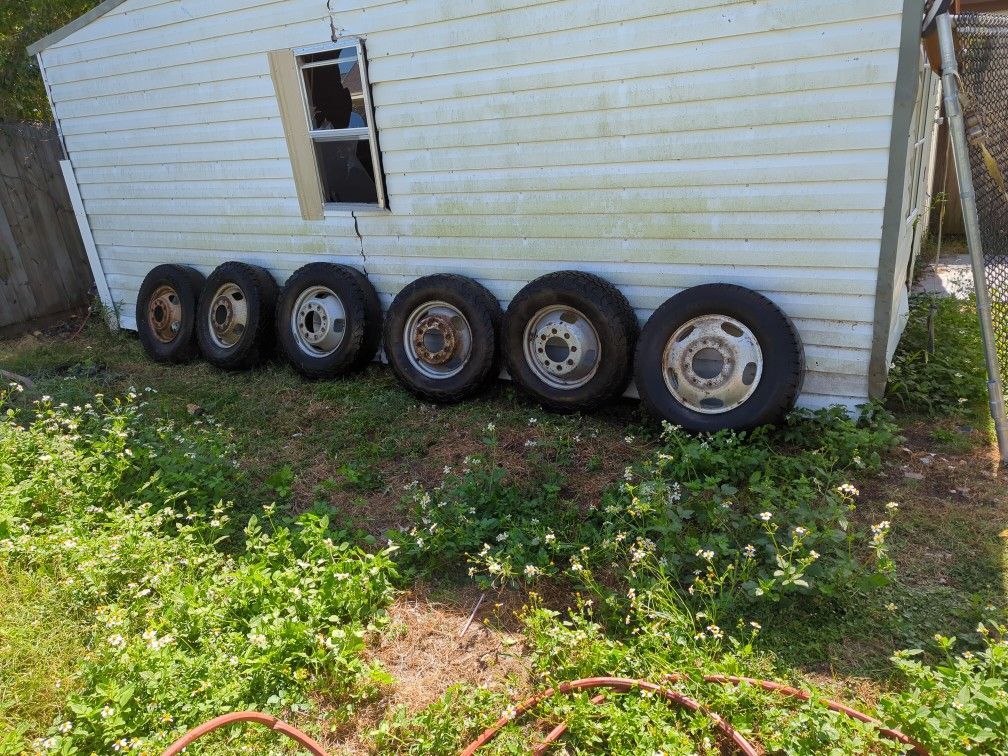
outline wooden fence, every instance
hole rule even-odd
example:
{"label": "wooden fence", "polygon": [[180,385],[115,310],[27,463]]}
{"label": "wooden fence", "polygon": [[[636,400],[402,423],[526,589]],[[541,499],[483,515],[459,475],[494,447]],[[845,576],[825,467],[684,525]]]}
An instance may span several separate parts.
{"label": "wooden fence", "polygon": [[12,336],[66,315],[86,305],[92,286],[92,275],[59,164],[63,153],[55,129],[47,125],[0,124],[0,338]]}

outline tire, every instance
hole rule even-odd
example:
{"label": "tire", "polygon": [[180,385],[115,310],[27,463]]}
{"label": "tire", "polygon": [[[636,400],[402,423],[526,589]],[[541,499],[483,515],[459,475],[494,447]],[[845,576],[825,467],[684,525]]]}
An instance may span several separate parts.
{"label": "tire", "polygon": [[356,280],[364,296],[365,310],[368,326],[365,332],[365,338],[357,358],[351,370],[355,372],[365,368],[374,361],[381,347],[383,326],[383,312],[380,300],[374,287],[366,274],[350,267],[345,267],[348,274]]}
{"label": "tire", "polygon": [[504,356],[509,373],[518,385],[549,409],[566,412],[594,409],[623,393],[631,378],[633,354],[639,328],[635,314],[623,294],[607,281],[588,273],[567,271],[549,274],[530,283],[512,301],[505,316],[504,333]]}
{"label": "tire", "polygon": [[298,270],[290,277],[278,299],[275,318],[277,342],[289,363],[303,376],[310,379],[323,379],[341,377],[361,368],[373,359],[378,349],[381,335],[381,307],[377,296],[369,281],[357,271],[346,266],[324,263],[312,263]]}
{"label": "tire", "polygon": [[[208,362],[224,370],[240,370],[256,366],[268,358],[275,344],[274,319],[277,296],[277,286],[271,275],[264,269],[238,262],[227,262],[216,269],[206,281],[200,299],[197,315],[196,330],[200,351]],[[211,317],[215,320],[215,325],[211,325]]]}
{"label": "tire", "polygon": [[196,323],[198,302],[205,280],[202,274],[190,267],[179,265],[161,265],[152,270],[143,281],[138,297],[136,312],[136,320],[139,339],[146,354],[155,362],[165,364],[179,364],[192,361],[200,354],[196,341]]}
{"label": "tire", "polygon": [[[385,354],[396,377],[406,389],[425,400],[438,403],[455,403],[473,396],[496,374],[498,364],[499,336],[502,313],[499,302],[486,288],[471,279],[457,275],[434,275],[414,281],[396,297],[386,317],[384,328]],[[431,339],[423,338],[425,332]]]}
{"label": "tire", "polygon": [[804,376],[804,351],[798,334],[790,320],[767,298],[741,286],[714,284],[688,289],[664,303],[644,327],[637,350],[635,373],[636,385],[644,405],[658,417],[693,431],[744,430],[778,422],[794,407]]}

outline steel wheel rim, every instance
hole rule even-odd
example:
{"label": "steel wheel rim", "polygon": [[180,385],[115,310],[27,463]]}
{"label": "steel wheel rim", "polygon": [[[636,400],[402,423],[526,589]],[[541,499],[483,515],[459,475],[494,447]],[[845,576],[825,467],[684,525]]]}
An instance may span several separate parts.
{"label": "steel wheel rim", "polygon": [[473,345],[473,333],[469,321],[459,309],[445,301],[426,302],[413,311],[406,322],[403,337],[406,355],[412,367],[425,377],[435,380],[444,380],[456,376],[462,372],[470,361]]}
{"label": "steel wheel rim", "polygon": [[598,372],[602,357],[601,340],[592,322],[580,310],[562,305],[553,305],[539,311],[527,324],[523,341],[526,364],[541,381],[556,389],[571,391],[582,387],[591,381]]}
{"label": "steel wheel rim", "polygon": [[237,284],[227,283],[220,287],[212,297],[207,317],[210,337],[215,346],[222,349],[231,349],[239,343],[248,326],[248,303],[243,291]]}
{"label": "steel wheel rim", "polygon": [[162,285],[151,296],[148,307],[148,323],[155,337],[162,343],[167,344],[173,342],[181,331],[183,316],[181,301],[178,293],[172,286]]}
{"label": "steel wheel rim", "polygon": [[694,412],[710,415],[724,414],[738,408],[754,395],[762,378],[764,363],[762,348],[750,328],[739,321],[727,316],[714,314],[694,318],[679,328],[666,344],[662,359],[663,376],[668,389],[679,402]]}
{"label": "steel wheel rim", "polygon": [[333,355],[342,345],[346,335],[346,309],[340,297],[332,290],[324,286],[314,286],[307,289],[299,296],[292,309],[291,330],[294,341],[300,351],[312,358],[323,358]]}

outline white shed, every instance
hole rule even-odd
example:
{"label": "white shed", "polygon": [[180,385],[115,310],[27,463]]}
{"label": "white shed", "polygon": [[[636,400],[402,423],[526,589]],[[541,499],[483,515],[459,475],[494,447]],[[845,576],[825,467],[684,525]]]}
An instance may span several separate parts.
{"label": "white shed", "polygon": [[[93,241],[93,272],[126,329],[136,329],[135,307],[142,281],[154,266],[182,262],[206,273],[232,259],[264,267],[281,283],[307,262],[338,262],[366,272],[385,307],[414,279],[432,273],[459,273],[483,283],[505,306],[527,282],[555,270],[594,272],[620,289],[642,323],[674,293],[705,283],[733,283],[763,294],[791,319],[802,339],[806,368],[800,406],[857,405],[881,393],[907,311],[907,277],[928,214],[931,154],[939,83],[921,59],[921,0],[330,0],[234,0],[107,0],[79,20],[34,45],[66,151],[68,180],[82,201],[82,229]],[[330,63],[351,47],[359,55],[353,118],[338,130],[311,112],[312,66]],[[351,140],[376,181],[332,189],[324,164]]]}

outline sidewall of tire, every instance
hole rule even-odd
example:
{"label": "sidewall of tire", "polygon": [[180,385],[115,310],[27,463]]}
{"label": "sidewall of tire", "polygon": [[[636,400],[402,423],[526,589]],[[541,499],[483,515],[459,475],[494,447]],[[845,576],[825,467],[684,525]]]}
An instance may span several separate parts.
{"label": "sidewall of tire", "polygon": [[[277,294],[277,286],[271,275],[264,269],[242,263],[228,262],[217,268],[206,281],[197,313],[196,327],[200,351],[208,362],[224,370],[242,370],[259,365],[268,357],[275,343],[274,318]],[[213,298],[219,288],[229,282],[237,285],[241,290],[248,304],[248,321],[243,335],[234,347],[224,349],[216,345],[211,338],[208,317]]]}
{"label": "sidewall of tire", "polygon": [[[801,342],[793,325],[782,312],[765,297],[742,287],[722,285],[709,285],[687,290],[667,301],[654,314],[645,327],[638,345],[635,375],[637,388],[643,402],[650,411],[674,424],[698,432],[714,432],[725,429],[746,430],[780,421],[793,406],[801,387],[804,371],[804,356]],[[663,355],[668,342],[680,327],[694,318],[713,314],[726,315],[746,325],[757,339],[763,355],[763,369],[760,382],[754,393],[739,408],[719,414],[698,413],[684,406],[674,397],[664,380]]]}
{"label": "sidewall of tire", "polygon": [[[199,354],[196,336],[197,313],[200,295],[205,279],[197,270],[181,265],[161,265],[152,270],[144,280],[139,291],[136,310],[136,320],[138,337],[145,352],[152,361],[164,364],[181,364],[194,360]],[[167,344],[157,338],[150,327],[148,316],[148,302],[155,291],[163,285],[171,286],[179,296],[183,318],[179,333],[173,341]]]}
{"label": "sidewall of tire", "polygon": [[[493,377],[498,363],[500,325],[502,315],[499,303],[487,289],[472,279],[453,275],[440,275],[422,278],[410,284],[396,297],[386,317],[384,328],[384,343],[386,356],[390,366],[397,378],[408,390],[429,401],[441,403],[451,403],[461,401],[474,395]],[[462,312],[468,321],[473,337],[472,353],[468,362],[458,374],[444,379],[434,379],[423,375],[410,363],[405,346],[405,327],[410,316],[423,304],[436,301],[446,302]]]}

